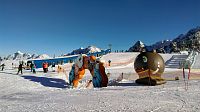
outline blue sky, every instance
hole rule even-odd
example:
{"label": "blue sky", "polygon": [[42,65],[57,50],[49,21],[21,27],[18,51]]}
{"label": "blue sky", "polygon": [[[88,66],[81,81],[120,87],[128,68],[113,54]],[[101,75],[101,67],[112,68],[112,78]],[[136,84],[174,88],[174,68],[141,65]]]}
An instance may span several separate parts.
{"label": "blue sky", "polygon": [[114,50],[126,50],[138,40],[142,41],[148,45],[152,44],[160,40],[167,39],[173,39],[182,33],[186,33],[190,29],[200,25],[200,0],[0,0],[0,55],[6,55],[11,54],[19,50],[23,52],[43,54],[43,52],[52,56],[54,54],[59,55],[70,52],[74,49],[82,47],[86,47],[89,45],[94,45],[101,48],[108,48],[108,44],[111,43]]}

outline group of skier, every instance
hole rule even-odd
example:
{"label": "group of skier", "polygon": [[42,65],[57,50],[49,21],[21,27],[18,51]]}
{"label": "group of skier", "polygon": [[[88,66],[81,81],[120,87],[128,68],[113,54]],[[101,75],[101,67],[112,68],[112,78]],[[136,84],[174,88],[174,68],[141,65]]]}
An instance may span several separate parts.
{"label": "group of skier", "polygon": [[[19,64],[17,68],[18,68],[17,75],[20,73],[23,74],[23,69],[29,68],[31,71],[32,72],[35,74],[36,74],[36,64],[35,66],[34,62],[28,63],[27,64],[22,61],[19,61]],[[45,63],[42,63],[43,71],[45,73],[49,72],[48,71],[49,64],[47,62],[43,62]],[[0,64],[0,70],[3,71],[4,71],[6,65],[3,63],[4,64]],[[52,63],[52,69],[54,73],[55,71],[55,63]],[[12,62],[12,68],[14,68],[13,65],[14,65]]]}
{"label": "group of skier", "polygon": [[[18,72],[17,73],[18,75],[21,71],[21,74],[23,74],[23,70],[24,66],[23,68],[23,62],[20,62],[18,68]],[[0,65],[1,69],[1,71],[3,71],[6,65],[4,63]]]}
{"label": "group of skier", "polygon": [[[23,69],[27,68],[25,67],[24,66],[23,60],[22,62],[19,62],[18,70],[17,74],[21,73],[22,75],[23,73]],[[35,71],[36,67],[34,63],[31,63],[29,66],[31,70],[31,72],[36,73],[36,69]]]}
{"label": "group of skier", "polygon": [[[28,69],[29,67],[32,73],[33,72],[35,75],[36,73],[36,65],[32,62],[28,65]],[[18,75],[21,71],[21,74],[23,74],[23,68],[25,68],[23,63],[21,61],[18,67],[18,71],[17,73]],[[48,68],[49,66],[47,62],[44,62],[42,65],[44,73],[47,73],[48,72]]]}

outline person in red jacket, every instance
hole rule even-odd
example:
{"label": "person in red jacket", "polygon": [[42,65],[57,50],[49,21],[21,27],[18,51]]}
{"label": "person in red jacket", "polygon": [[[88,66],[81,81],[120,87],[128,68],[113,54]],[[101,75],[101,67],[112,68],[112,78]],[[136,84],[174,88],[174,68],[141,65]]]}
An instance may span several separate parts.
{"label": "person in red jacket", "polygon": [[43,62],[43,67],[44,73],[47,73],[48,71],[48,63],[46,61],[44,64]]}
{"label": "person in red jacket", "polygon": [[48,71],[48,63],[46,61],[45,67],[47,73]]}
{"label": "person in red jacket", "polygon": [[44,73],[45,73],[45,63],[43,61],[42,65]]}

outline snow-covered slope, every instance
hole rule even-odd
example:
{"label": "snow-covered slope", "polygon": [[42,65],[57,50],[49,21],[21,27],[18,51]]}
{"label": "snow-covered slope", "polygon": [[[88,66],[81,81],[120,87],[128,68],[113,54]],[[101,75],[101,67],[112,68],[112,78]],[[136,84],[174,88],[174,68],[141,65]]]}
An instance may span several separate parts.
{"label": "snow-covered slope", "polygon": [[[125,53],[111,53],[103,56],[101,59],[107,63],[108,63],[109,60],[111,60],[112,67],[113,66],[118,66],[126,64],[124,65],[126,65],[134,62],[136,57],[137,57],[138,54],[139,56],[139,52],[129,52]],[[173,55],[181,55],[179,54],[161,54],[160,52],[160,54],[164,60],[165,62],[169,60]]]}
{"label": "snow-covered slope", "polygon": [[194,69],[200,69],[200,55],[199,53],[196,57],[194,64],[192,67]]}
{"label": "snow-covered slope", "polygon": [[[163,85],[153,86],[145,86],[136,84],[135,81],[137,75],[129,72],[129,70],[134,71],[132,67],[127,66],[121,69],[111,68],[110,69],[106,68],[112,73],[109,78],[109,83],[108,87],[100,88],[95,88],[85,89],[87,88],[70,89],[67,78],[68,74],[70,70],[71,64],[66,65],[67,68],[66,73],[51,72],[51,68],[48,73],[39,72],[37,69],[37,74],[33,74],[30,70],[24,70],[24,75],[16,75],[18,69],[10,70],[0,71],[0,111],[5,112],[34,112],[34,111],[38,112],[42,111],[46,112],[67,111],[71,112],[74,111],[79,112],[86,111],[100,111],[111,112],[115,111],[134,112],[175,112],[179,111],[190,112],[198,112],[200,108],[199,104],[200,82],[199,80],[189,80],[188,90],[185,89],[185,82],[181,77],[179,81],[167,81],[167,83]],[[103,59],[106,60],[110,59],[114,62],[127,61],[135,57],[140,53],[112,53],[104,56]],[[87,70],[81,82],[85,82],[91,79],[90,73]],[[126,73],[130,76],[135,78],[128,79],[125,74],[123,77],[118,77],[122,72]],[[168,58],[174,54],[161,54],[165,60],[170,59]],[[180,78],[182,75],[182,71],[178,71],[177,73]],[[115,81],[111,79],[120,79],[120,81],[113,83]],[[171,72],[169,73],[171,76],[175,76]],[[194,78],[194,73],[190,76]],[[169,72],[168,68],[166,72]]]}
{"label": "snow-covered slope", "polygon": [[105,55],[100,59],[104,61],[105,61],[107,64],[110,59],[112,66],[115,66],[123,64],[128,64],[134,62],[134,61],[136,57],[139,53],[137,52],[133,52],[135,53],[112,53]]}
{"label": "snow-covered slope", "polygon": [[[136,57],[138,56],[139,52],[129,52],[125,53],[112,53],[105,55],[100,59],[106,62],[105,66],[106,64],[106,71],[107,73],[111,73],[113,78],[114,77],[115,77],[115,78],[122,74],[122,73],[127,74],[131,74],[135,73],[134,66],[134,62]],[[171,58],[174,54],[160,54],[163,58],[165,62]],[[108,61],[111,60],[111,66],[108,66]],[[178,53],[177,55],[179,55]],[[114,76],[113,75],[114,73]],[[135,79],[135,76],[134,77]]]}

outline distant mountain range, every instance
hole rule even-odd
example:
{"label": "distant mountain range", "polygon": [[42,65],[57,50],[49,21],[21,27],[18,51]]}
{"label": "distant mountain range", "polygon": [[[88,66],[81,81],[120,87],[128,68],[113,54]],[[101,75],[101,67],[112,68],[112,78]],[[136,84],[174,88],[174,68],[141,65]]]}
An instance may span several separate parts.
{"label": "distant mountain range", "polygon": [[[2,59],[7,60],[21,60],[36,59],[46,59],[53,58],[51,57],[46,54],[40,54],[42,55],[35,54],[23,53],[20,51],[18,51],[14,53],[7,56]],[[89,46],[85,48],[82,48],[81,46],[81,48],[73,50],[72,52],[64,55],[63,56],[73,55],[82,54],[87,54],[92,53],[99,52],[103,51],[101,49],[96,47],[97,46]]]}
{"label": "distant mountain range", "polygon": [[185,34],[180,34],[179,36],[172,40],[163,40],[155,43],[155,44],[148,46],[143,43],[144,42],[138,41],[135,44],[129,48],[128,52],[138,52],[144,50],[149,51],[156,50],[157,52],[164,53],[170,53],[175,52],[186,51],[195,50],[200,51],[200,27],[197,27],[190,30]]}
{"label": "distant mountain range", "polygon": [[16,53],[9,55],[3,59],[8,60],[20,60],[35,59],[43,59],[52,58],[50,57],[46,54],[42,54],[40,55],[36,54],[22,53],[21,51],[17,51]]}

